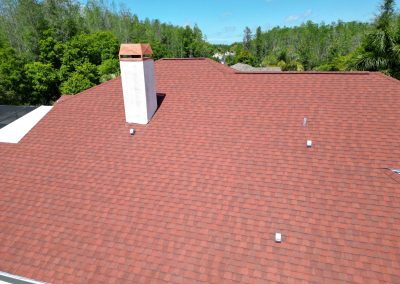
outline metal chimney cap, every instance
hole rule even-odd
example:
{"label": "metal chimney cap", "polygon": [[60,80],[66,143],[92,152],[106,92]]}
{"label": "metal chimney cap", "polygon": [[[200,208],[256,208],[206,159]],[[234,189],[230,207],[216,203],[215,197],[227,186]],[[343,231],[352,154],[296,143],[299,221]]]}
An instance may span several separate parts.
{"label": "metal chimney cap", "polygon": [[142,60],[146,59],[146,55],[149,56],[153,54],[152,48],[151,48],[150,44],[121,44],[119,54],[119,59],[122,60],[127,61],[138,60]]}

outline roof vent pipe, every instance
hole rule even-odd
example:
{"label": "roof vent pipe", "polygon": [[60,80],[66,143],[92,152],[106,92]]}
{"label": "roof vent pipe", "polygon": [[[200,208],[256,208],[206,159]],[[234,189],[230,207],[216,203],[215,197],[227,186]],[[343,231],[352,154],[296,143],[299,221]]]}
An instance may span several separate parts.
{"label": "roof vent pipe", "polygon": [[400,174],[400,169],[391,169],[394,173],[399,174]]}
{"label": "roof vent pipe", "polygon": [[121,74],[121,78],[125,112],[126,122],[130,123],[147,124],[157,109],[157,101],[155,85],[155,80],[154,63],[153,59],[149,57],[153,53],[149,44],[121,44],[119,55]]}
{"label": "roof vent pipe", "polygon": [[304,117],[303,122],[303,127],[306,127],[308,123],[308,118],[306,117]]}
{"label": "roof vent pipe", "polygon": [[275,242],[277,243],[281,243],[282,241],[282,234],[280,232],[276,232],[275,235]]}
{"label": "roof vent pipe", "polygon": [[306,143],[307,147],[307,148],[311,148],[313,144],[312,140],[307,140],[307,145]]}

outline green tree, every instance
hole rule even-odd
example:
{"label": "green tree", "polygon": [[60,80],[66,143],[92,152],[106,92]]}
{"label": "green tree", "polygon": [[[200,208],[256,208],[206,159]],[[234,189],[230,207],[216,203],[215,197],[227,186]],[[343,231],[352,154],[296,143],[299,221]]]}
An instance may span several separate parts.
{"label": "green tree", "polygon": [[25,65],[25,69],[26,75],[31,85],[31,92],[29,98],[29,102],[32,104],[47,104],[54,101],[59,97],[58,84],[58,76],[57,72],[50,63],[33,62]]}
{"label": "green tree", "polygon": [[193,28],[193,39],[191,44],[193,52],[193,56],[196,57],[208,57],[212,55],[211,47],[208,43],[204,41],[204,37],[200,28],[196,25]]}
{"label": "green tree", "polygon": [[282,71],[303,71],[304,69],[303,65],[298,60],[297,55],[285,49],[281,51],[280,52],[276,58],[278,67],[281,67]]}
{"label": "green tree", "polygon": [[255,43],[255,57],[258,65],[259,64],[262,62],[262,58],[264,57],[263,50],[263,45],[262,32],[261,27],[258,27],[256,30]]}
{"label": "green tree", "polygon": [[[97,66],[91,63],[87,59],[83,63],[76,67],[75,71],[69,76],[67,80],[62,83],[60,89],[63,94],[75,94],[95,85],[100,82],[100,77],[98,71]],[[77,82],[74,80],[80,80]]]}
{"label": "green tree", "polygon": [[57,40],[56,39],[56,38],[51,35],[52,33],[51,31],[47,31],[46,33],[45,31],[46,36],[45,38],[40,40],[39,43],[39,61],[43,63],[47,63],[51,64],[53,68],[58,69],[60,68],[61,64],[61,59],[63,52],[63,48],[62,43]]}
{"label": "green tree", "polygon": [[113,78],[119,74],[118,50],[121,42],[135,42],[150,43],[153,48],[155,59],[166,57],[208,57],[212,55],[212,46],[206,42],[205,37],[198,26],[190,27],[181,27],[163,23],[158,20],[140,19],[121,4],[118,8],[104,0],[90,0],[84,5],[74,0],[0,0],[0,80],[0,101],[4,103],[24,104],[51,103],[62,93],[72,94],[83,90],[106,80]]}
{"label": "green tree", "polygon": [[70,0],[44,0],[41,5],[42,5],[42,10],[44,15],[46,15],[47,27],[51,28],[53,32],[53,36],[59,41],[66,41],[77,34],[81,31],[83,31],[81,23],[83,19],[80,12],[80,6],[77,2]]}
{"label": "green tree", "polygon": [[106,81],[114,78],[120,74],[120,71],[119,60],[115,59],[107,59],[102,62],[102,64],[98,66],[98,73],[100,77],[100,82],[104,82]]}
{"label": "green tree", "polygon": [[243,48],[247,50],[250,50],[252,37],[252,32],[250,28],[246,26],[244,30],[243,43]]}
{"label": "green tree", "polygon": [[[87,86],[90,84],[72,84],[71,80],[79,77],[76,75],[71,77],[74,72],[84,76],[89,81],[91,86],[100,82],[100,76],[103,76],[102,79],[106,79],[111,73],[106,73],[111,72],[115,73],[116,61],[107,61],[112,59],[116,60],[118,52],[119,46],[117,39],[110,32],[98,32],[91,34],[82,34],[74,37],[63,45],[63,54],[61,60],[60,73],[60,78],[62,82],[67,81],[69,86],[74,86],[74,88],[68,88],[68,93],[71,93],[71,90],[82,90],[75,86]],[[61,89],[62,93],[67,89],[64,84]],[[96,68],[100,66],[104,63],[102,67]],[[110,71],[110,68],[115,70]]]}
{"label": "green tree", "polygon": [[254,57],[249,50],[243,49],[237,55],[236,60],[235,58],[236,63],[242,63],[247,64],[253,66],[255,63],[255,59]]}
{"label": "green tree", "polygon": [[384,0],[381,6],[381,10],[379,16],[376,18],[373,31],[368,34],[364,39],[361,49],[357,52],[352,60],[351,65],[354,68],[358,70],[381,71],[400,79],[400,33],[398,27],[395,26],[394,17],[394,0]]}
{"label": "green tree", "polygon": [[34,0],[17,1],[13,0],[2,0],[0,3],[0,25],[4,31],[11,45],[16,51],[18,56],[22,56],[31,59],[36,59],[38,52],[38,43],[43,31],[47,29],[45,16],[41,8],[41,4]]}
{"label": "green tree", "polygon": [[18,57],[14,49],[9,47],[1,48],[0,49],[0,104],[24,104],[29,102],[25,96],[29,91],[27,84],[27,80],[23,71],[24,63],[22,59]]}
{"label": "green tree", "polygon": [[[256,57],[256,64],[261,64],[265,66],[273,57],[277,58],[284,49],[290,57],[289,61],[280,60],[280,65],[292,68],[311,70],[327,64],[331,67],[337,69],[336,62],[341,60],[360,46],[364,34],[372,27],[367,23],[352,22],[346,23],[340,21],[336,23],[328,24],[317,24],[309,22],[296,27],[276,27],[268,31],[264,32],[258,29],[254,38],[249,44],[251,53]],[[293,60],[297,64],[291,64]],[[332,56],[335,50],[335,57]],[[274,63],[275,66],[279,61]]]}
{"label": "green tree", "polygon": [[263,60],[262,61],[261,66],[265,67],[270,66],[277,66],[279,61],[278,60],[277,56],[274,54],[270,53],[269,55],[265,56]]}
{"label": "green tree", "polygon": [[94,84],[87,78],[82,74],[76,72],[76,73],[71,74],[71,75],[67,80],[62,83],[60,89],[63,94],[75,94],[94,86]]}

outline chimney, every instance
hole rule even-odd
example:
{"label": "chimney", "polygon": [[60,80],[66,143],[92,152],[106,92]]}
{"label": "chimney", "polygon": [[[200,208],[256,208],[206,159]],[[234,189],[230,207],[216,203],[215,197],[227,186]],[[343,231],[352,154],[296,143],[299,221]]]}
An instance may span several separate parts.
{"label": "chimney", "polygon": [[147,124],[157,109],[157,100],[155,86],[154,63],[153,58],[145,57],[153,54],[150,44],[121,44],[119,55],[124,103],[126,122],[130,123]]}

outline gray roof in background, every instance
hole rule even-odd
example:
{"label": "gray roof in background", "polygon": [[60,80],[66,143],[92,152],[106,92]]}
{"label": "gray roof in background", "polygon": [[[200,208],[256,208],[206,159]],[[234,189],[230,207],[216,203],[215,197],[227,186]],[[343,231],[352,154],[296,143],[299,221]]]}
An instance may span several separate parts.
{"label": "gray roof in background", "polygon": [[0,129],[16,120],[21,117],[37,108],[37,106],[24,106],[4,105],[0,105]]}
{"label": "gray roof in background", "polygon": [[253,67],[247,64],[241,63],[237,63],[237,64],[230,66],[232,68],[238,71],[247,72],[280,72],[282,71],[280,67]]}

